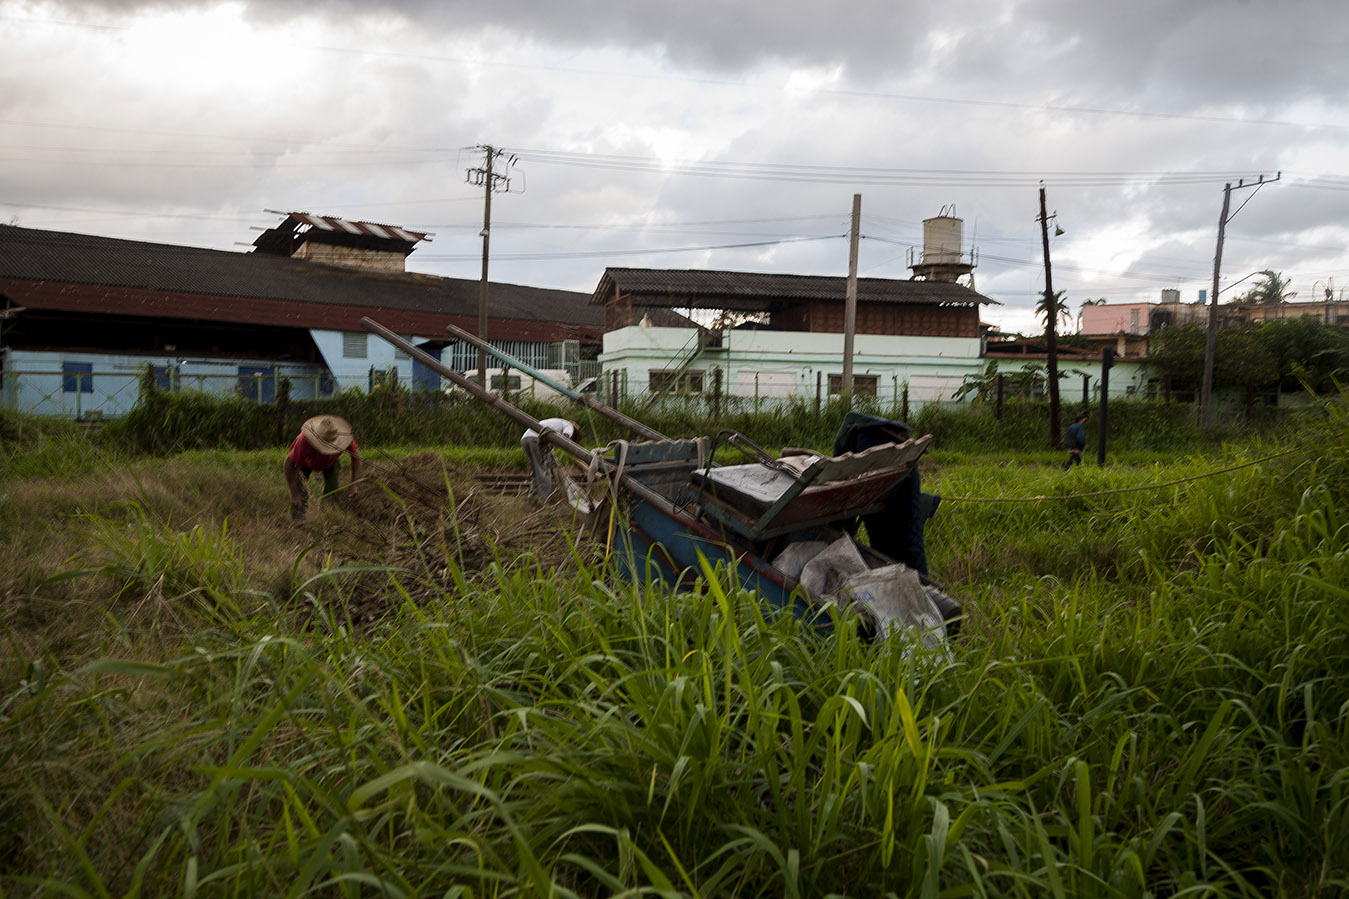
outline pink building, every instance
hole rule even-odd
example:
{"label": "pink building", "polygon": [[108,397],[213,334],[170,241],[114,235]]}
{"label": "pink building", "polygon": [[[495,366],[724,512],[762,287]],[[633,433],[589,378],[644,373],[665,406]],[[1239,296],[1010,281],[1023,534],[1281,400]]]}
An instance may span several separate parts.
{"label": "pink building", "polygon": [[1125,334],[1132,335],[1145,335],[1149,332],[1150,312],[1157,304],[1145,302],[1083,306],[1081,310],[1081,333],[1088,336]]}

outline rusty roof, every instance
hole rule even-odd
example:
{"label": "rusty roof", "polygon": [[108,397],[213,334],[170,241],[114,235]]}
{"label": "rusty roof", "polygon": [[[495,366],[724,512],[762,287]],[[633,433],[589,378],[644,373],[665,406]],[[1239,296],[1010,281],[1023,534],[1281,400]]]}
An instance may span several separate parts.
{"label": "rusty roof", "polygon": [[398,252],[405,256],[411,253],[418,242],[432,239],[429,234],[392,225],[343,219],[337,217],[316,215],[304,212],[282,213],[285,217],[279,224],[264,231],[254,242],[254,246],[261,252],[290,256],[299,244],[314,238],[319,242],[373,247]]}
{"label": "rusty roof", "polygon": [[[479,281],[418,274],[357,271],[267,254],[212,250],[0,225],[0,294],[16,305],[63,311],[250,323],[360,331],[359,319],[367,314],[397,330],[432,335],[450,322],[477,321]],[[492,282],[489,294],[492,338],[555,341],[563,336],[598,335],[602,330],[602,312],[589,305],[589,295],[579,292]]]}
{"label": "rusty roof", "polygon": [[[847,281],[846,277],[677,269],[607,268],[590,302],[602,305],[617,294],[628,296],[634,305],[681,306],[766,311],[785,302],[815,300],[845,300]],[[907,303],[942,305],[966,305],[997,304],[993,300],[959,284],[938,281],[859,278],[857,284],[858,302]]]}
{"label": "rusty roof", "polygon": [[361,221],[354,221],[328,216],[322,216],[301,212],[291,212],[287,214],[288,220],[322,230],[357,235],[365,235],[414,243],[424,240],[430,240],[430,236],[426,233],[391,225]]}

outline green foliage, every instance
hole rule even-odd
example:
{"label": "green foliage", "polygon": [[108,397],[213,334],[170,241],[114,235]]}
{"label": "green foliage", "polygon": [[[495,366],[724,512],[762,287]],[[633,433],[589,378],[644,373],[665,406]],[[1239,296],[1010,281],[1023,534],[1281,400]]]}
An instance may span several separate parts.
{"label": "green foliage", "polygon": [[0,481],[6,480],[50,476],[65,476],[94,465],[100,454],[98,449],[86,439],[84,429],[78,422],[29,416],[0,409]]}
{"label": "green foliage", "polygon": [[[961,453],[998,453],[1024,455],[1059,448],[1046,446],[1044,428],[1048,415],[1048,404],[1043,401],[1012,400],[1004,403],[999,419],[993,404],[975,404],[968,407],[955,407],[930,404],[921,408],[909,423],[917,433],[935,435],[937,449]],[[1217,444],[1231,433],[1204,434],[1196,425],[1193,406],[1126,397],[1109,403],[1109,443],[1110,453],[1140,451],[1179,451]],[[1094,448],[1097,438],[1096,424],[1088,427],[1090,445]],[[1094,417],[1096,409],[1088,410]]]}
{"label": "green foliage", "polygon": [[[1243,328],[1222,328],[1217,333],[1213,381],[1215,387],[1252,387],[1263,389],[1334,391],[1336,383],[1349,373],[1349,333],[1342,329],[1325,327],[1315,316],[1268,321]],[[1206,327],[1198,322],[1188,322],[1161,330],[1153,337],[1149,350],[1148,367],[1178,385],[1198,385],[1202,379],[1206,342]]]}
{"label": "green foliage", "polygon": [[[994,402],[998,393],[998,382],[1001,377],[1005,398],[1031,399],[1037,392],[1042,391],[1047,380],[1047,363],[1033,361],[1026,362],[1013,371],[1001,372],[999,360],[989,359],[979,374],[966,376],[952,398],[962,402],[967,396],[979,402]],[[1066,377],[1066,372],[1060,372],[1060,378]]]}
{"label": "green foliage", "polygon": [[1277,319],[1258,324],[1255,331],[1265,351],[1270,356],[1278,378],[1278,386],[1284,390],[1310,389],[1322,393],[1334,390],[1337,382],[1342,383],[1349,379],[1349,330],[1326,326],[1317,316],[1305,316],[1291,319]]}
{"label": "green foliage", "polygon": [[1286,278],[1271,270],[1265,270],[1260,273],[1261,277],[1250,290],[1231,301],[1235,304],[1276,306],[1285,302],[1292,298],[1295,294],[1287,290],[1292,278]]}
{"label": "green foliage", "polygon": [[[119,617],[76,607],[96,661],[71,665],[10,619],[0,713],[0,888],[11,894],[83,895],[257,894],[807,896],[844,895],[980,896],[1339,895],[1349,888],[1349,671],[1349,413],[1337,402],[1314,409],[1276,444],[1108,469],[981,463],[943,466],[929,482],[947,497],[928,534],[934,565],[969,611],[960,642],[941,654],[904,641],[867,645],[845,626],[822,638],[790,618],[774,618],[710,567],[677,596],[615,579],[579,545],[572,567],[502,556],[485,572],[389,571],[388,617],[365,628],[349,624],[337,567],[271,601],[242,602],[247,562],[224,522],[185,529],[140,503],[116,520],[85,516],[97,549],[85,560],[118,596]],[[976,418],[965,408],[937,427]],[[1135,403],[1144,419],[1166,407]]]}
{"label": "green foliage", "polygon": [[1052,326],[1056,326],[1061,322],[1068,322],[1071,316],[1065,295],[1065,291],[1057,291],[1051,296],[1046,293],[1042,294],[1035,307],[1035,313],[1045,324],[1046,333]]}
{"label": "green foliage", "polygon": [[1152,337],[1148,351],[1148,368],[1164,378],[1169,377],[1173,383],[1198,385],[1202,379],[1206,352],[1206,329],[1201,323],[1191,321],[1163,329]]}

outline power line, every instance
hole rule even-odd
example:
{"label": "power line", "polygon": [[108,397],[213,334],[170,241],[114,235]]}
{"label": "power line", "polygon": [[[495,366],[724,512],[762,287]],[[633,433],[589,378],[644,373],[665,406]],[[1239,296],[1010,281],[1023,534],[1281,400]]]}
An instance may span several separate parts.
{"label": "power line", "polygon": [[[544,253],[493,254],[493,260],[537,261],[648,255],[719,250],[754,248],[804,242],[832,240],[842,238],[844,234],[787,238],[773,240],[714,245],[624,250],[608,250]],[[424,260],[449,261],[460,261],[478,258],[471,254],[429,254],[418,257]]]}
{"label": "power line", "polygon": [[1162,184],[1204,184],[1217,182],[1233,177],[1231,172],[1056,172],[1013,170],[906,169],[873,167],[662,159],[654,157],[624,156],[517,148],[516,153],[522,160],[551,165],[644,173],[675,174],[754,180],[774,180],[804,183],[862,183],[875,185],[1017,187],[1049,180],[1066,187],[1098,187],[1121,186],[1143,182]]}

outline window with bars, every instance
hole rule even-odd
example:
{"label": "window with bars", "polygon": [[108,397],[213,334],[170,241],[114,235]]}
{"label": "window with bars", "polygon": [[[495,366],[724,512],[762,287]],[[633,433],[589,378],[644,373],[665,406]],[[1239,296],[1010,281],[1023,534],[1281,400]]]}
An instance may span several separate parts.
{"label": "window with bars", "polygon": [[681,374],[676,372],[660,370],[650,370],[648,388],[651,393],[662,393],[666,392],[684,394],[701,394],[704,389],[704,373],[700,371],[688,371]]}
{"label": "window with bars", "polygon": [[[879,375],[853,374],[853,391],[856,396],[876,396],[878,392]],[[842,373],[828,375],[828,391],[830,395],[839,395],[842,391]]]}
{"label": "window with bars", "polygon": [[177,377],[177,370],[175,366],[167,365],[152,365],[156,388],[163,391],[176,391],[179,387],[179,381]]}
{"label": "window with bars", "polygon": [[62,367],[62,391],[68,393],[93,393],[92,362],[78,362],[64,361]]}

